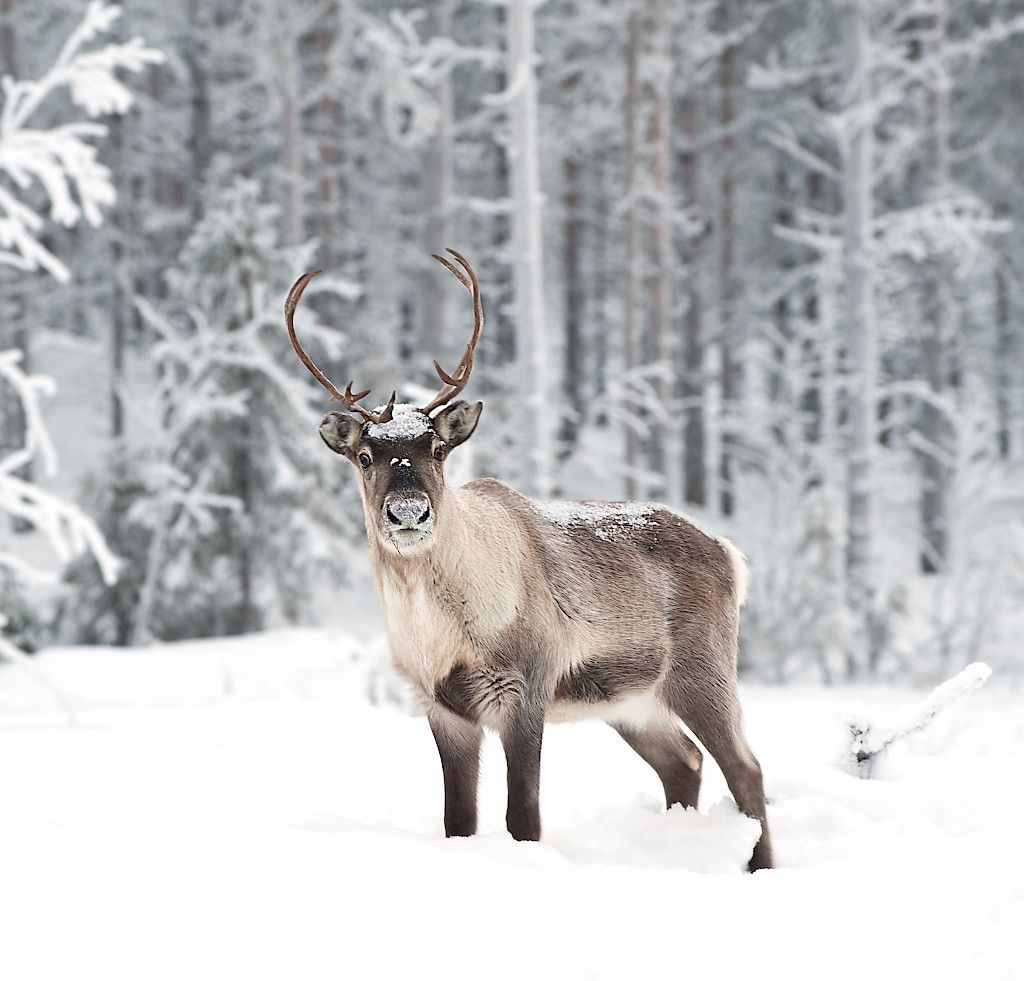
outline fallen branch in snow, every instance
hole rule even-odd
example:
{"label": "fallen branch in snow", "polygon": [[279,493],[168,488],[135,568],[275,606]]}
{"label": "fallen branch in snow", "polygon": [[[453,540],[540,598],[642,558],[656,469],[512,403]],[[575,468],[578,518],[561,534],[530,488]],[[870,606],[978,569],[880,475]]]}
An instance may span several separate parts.
{"label": "fallen branch in snow", "polygon": [[969,665],[958,674],[940,685],[900,724],[878,731],[874,730],[871,723],[862,716],[849,716],[845,719],[851,733],[850,758],[855,774],[862,778],[870,778],[876,761],[894,743],[913,733],[922,731],[945,709],[986,682],[991,674],[991,668],[984,663],[976,662]]}

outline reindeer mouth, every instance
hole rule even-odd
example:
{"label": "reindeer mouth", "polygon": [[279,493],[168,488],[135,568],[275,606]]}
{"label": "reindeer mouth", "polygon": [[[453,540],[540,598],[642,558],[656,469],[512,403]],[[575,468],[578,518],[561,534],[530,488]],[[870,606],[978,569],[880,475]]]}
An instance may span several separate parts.
{"label": "reindeer mouth", "polygon": [[432,522],[429,527],[411,528],[399,528],[387,527],[386,534],[392,545],[400,552],[408,551],[426,542],[432,536]]}

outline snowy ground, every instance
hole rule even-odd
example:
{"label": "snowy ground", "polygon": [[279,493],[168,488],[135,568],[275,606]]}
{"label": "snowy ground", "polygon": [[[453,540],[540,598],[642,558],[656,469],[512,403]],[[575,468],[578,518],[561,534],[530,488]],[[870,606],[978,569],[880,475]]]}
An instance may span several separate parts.
{"label": "snowy ground", "polygon": [[[544,744],[543,844],[516,844],[503,833],[503,763],[495,741],[486,746],[480,837],[446,842],[440,831],[440,767],[424,720],[368,703],[364,644],[321,632],[288,632],[253,638],[130,651],[51,650],[36,661],[73,698],[81,719],[70,729],[50,710],[46,695],[12,667],[0,667],[0,976],[6,981],[240,979],[624,977],[983,979],[1024,977],[1024,720],[1020,695],[991,683],[894,753],[872,781],[857,780],[837,765],[845,737],[838,717],[851,692],[751,689],[744,692],[750,735],[766,772],[779,869],[751,876],[741,872],[757,831],[728,801],[718,770],[708,765],[700,812],[661,812],[658,781],[610,730],[597,724],[550,727]],[[913,703],[921,693],[857,691],[856,698],[882,715]]]}

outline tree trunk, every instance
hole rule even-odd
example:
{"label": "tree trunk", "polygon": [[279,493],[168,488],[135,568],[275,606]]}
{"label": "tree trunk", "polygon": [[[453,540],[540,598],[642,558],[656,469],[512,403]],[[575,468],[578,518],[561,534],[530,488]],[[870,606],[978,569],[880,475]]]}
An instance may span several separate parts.
{"label": "tree trunk", "polygon": [[280,0],[283,25],[281,33],[279,54],[282,126],[282,152],[284,165],[283,208],[284,242],[288,245],[299,245],[304,239],[302,132],[302,91],[298,41],[291,27],[294,18],[292,0]]}
{"label": "tree trunk", "polygon": [[[935,454],[946,450],[950,434],[947,422],[934,406],[925,403],[921,408],[921,432],[926,444],[920,455],[921,474],[920,507],[922,541],[920,557],[921,572],[934,574],[944,571],[948,556],[947,499],[951,476],[947,464]],[[927,93],[928,112],[932,141],[933,196],[937,201],[948,195],[950,180],[950,81],[942,69],[941,60],[947,26],[946,0],[932,0],[933,19],[929,26],[932,34],[929,55],[934,62],[929,76],[932,80]],[[951,284],[953,271],[947,258],[941,254],[935,263],[927,320],[929,327],[922,344],[926,384],[935,395],[943,394],[949,373],[949,349],[953,332],[954,299]]]}
{"label": "tree trunk", "polygon": [[628,21],[627,59],[627,89],[625,102],[627,243],[623,357],[627,387],[623,397],[625,433],[625,495],[627,499],[635,499],[637,495],[637,475],[639,463],[639,440],[637,431],[639,408],[634,393],[633,378],[638,362],[638,207],[638,146],[637,123],[638,91],[639,19],[636,11],[631,11]]}
{"label": "tree trunk", "polygon": [[549,496],[551,485],[551,437],[548,424],[547,383],[547,352],[545,346],[542,243],[540,218],[542,202],[540,189],[537,138],[537,97],[534,61],[535,53],[532,3],[515,0],[508,5],[507,18],[511,133],[507,151],[510,164],[513,205],[514,281],[517,316],[516,337],[522,389],[520,395],[523,414],[520,430],[523,470],[528,494],[543,497]]}
{"label": "tree trunk", "polygon": [[674,386],[665,376],[671,371],[669,319],[672,287],[668,270],[670,246],[668,211],[669,145],[667,25],[664,0],[645,0],[641,7],[630,14],[627,110],[629,187],[629,260],[627,298],[627,372],[635,385],[637,368],[649,366],[656,368],[650,386],[658,411],[638,412],[634,403],[629,409],[634,420],[639,416],[648,427],[642,439],[626,434],[635,444],[626,457],[631,469],[644,468],[642,489],[635,473],[627,481],[633,497],[639,488],[646,495],[681,497],[680,429],[664,424],[659,412],[670,412]]}
{"label": "tree trunk", "polygon": [[1009,460],[1014,457],[1016,448],[1014,440],[1014,406],[1011,395],[1017,388],[1012,365],[1014,351],[1013,326],[1010,315],[1010,292],[1007,280],[1008,271],[1004,266],[1004,262],[998,261],[994,276],[995,306],[995,327],[996,331],[994,377],[996,413],[996,448],[1000,459]]}
{"label": "tree trunk", "polygon": [[654,419],[649,438],[650,468],[660,479],[659,496],[667,494],[671,503],[682,503],[680,450],[683,430],[673,409],[676,393],[670,330],[671,288],[671,241],[669,220],[669,156],[670,152],[668,27],[664,0],[645,0],[646,23],[643,34],[646,60],[642,101],[647,114],[644,146],[649,185],[647,199],[643,264],[646,273],[648,360],[659,368],[653,382],[655,400],[667,415],[668,423]]}
{"label": "tree trunk", "polygon": [[853,376],[848,387],[849,445],[847,472],[848,529],[847,556],[851,607],[860,622],[864,641],[860,659],[851,651],[850,669],[856,672],[858,659],[874,660],[871,615],[875,586],[875,520],[873,494],[873,475],[876,446],[876,374],[877,344],[873,289],[873,269],[870,254],[873,214],[873,121],[870,76],[869,0],[847,0],[844,9],[846,111],[850,118],[850,136],[843,148],[844,215],[843,220],[843,275],[845,295],[846,342]]}
{"label": "tree trunk", "polygon": [[571,455],[576,446],[579,429],[585,413],[584,388],[584,356],[582,332],[584,296],[581,267],[582,263],[583,225],[581,214],[581,161],[570,151],[563,160],[563,234],[564,336],[563,384],[567,413],[562,425],[560,455],[563,459]]}
{"label": "tree trunk", "polygon": [[118,183],[117,199],[110,221],[111,269],[110,324],[109,354],[110,358],[109,393],[109,435],[115,444],[124,436],[124,418],[123,395],[128,306],[131,302],[131,274],[123,267],[126,260],[125,237],[132,223],[131,218],[126,212],[131,206],[129,195],[125,193],[124,140],[124,120],[118,116],[109,123],[111,154],[115,179]]}
{"label": "tree trunk", "polygon": [[[566,405],[566,413],[561,430],[559,453],[561,460],[569,457],[576,448],[579,430],[585,414],[585,363],[583,333],[584,286],[582,272],[584,233],[582,210],[582,155],[579,147],[572,143],[566,150],[562,160],[563,208],[563,222],[562,243],[564,339],[563,362],[563,388]],[[573,73],[562,85],[567,104],[571,105],[580,75]]]}
{"label": "tree trunk", "polygon": [[[438,79],[433,91],[439,113],[437,127],[425,147],[423,173],[425,200],[425,216],[422,245],[426,254],[435,253],[455,244],[450,233],[450,215],[452,191],[453,111],[454,113],[450,69]],[[419,299],[420,323],[419,333],[424,349],[447,351],[452,337],[451,306],[452,291],[450,283],[438,274],[436,264],[429,260],[423,275],[423,288]],[[430,8],[432,12],[431,34],[438,37],[451,37],[452,0],[437,0]]]}
{"label": "tree trunk", "polygon": [[[608,246],[609,235],[603,231],[610,228],[614,220],[610,214],[606,172],[607,164],[604,154],[599,151],[588,159],[588,172],[590,176],[586,188],[588,202],[586,212],[593,216],[594,228],[603,230],[601,234],[589,236],[590,267],[593,273],[589,278],[589,322],[592,330],[593,344],[592,396],[596,407],[595,419],[602,422],[606,418],[602,408],[608,387],[609,353],[609,316],[608,311],[609,281],[613,278]],[[617,260],[614,264],[617,276],[620,264]]]}
{"label": "tree trunk", "polygon": [[211,111],[209,96],[209,81],[205,64],[204,53],[201,48],[204,27],[200,19],[200,0],[187,0],[187,25],[183,41],[182,59],[186,68],[190,98],[189,142],[189,173],[187,185],[190,198],[190,224],[194,225],[201,218],[203,207],[203,196],[206,172],[212,156]]}
{"label": "tree trunk", "polygon": [[[703,231],[689,240],[687,250],[686,312],[684,321],[683,370],[682,396],[687,406],[683,414],[685,421],[683,436],[683,463],[684,497],[686,502],[702,506],[706,505],[706,447],[704,391],[704,348],[702,300],[699,275]],[[686,207],[697,208],[700,199],[698,135],[699,131],[699,107],[695,84],[691,82],[680,111],[684,147],[678,158]]]}
{"label": "tree trunk", "polygon": [[[262,539],[252,527],[256,520],[255,505],[258,490],[256,484],[258,470],[254,459],[259,452],[252,415],[246,412],[236,423],[238,441],[232,448],[232,464],[230,472],[234,486],[227,492],[240,501],[242,523],[234,525],[240,599],[234,623],[227,633],[240,634],[258,631],[262,625],[262,618],[255,602],[255,589],[258,566],[257,550]],[[237,388],[243,391],[252,390],[253,373],[243,369],[239,373]],[[256,315],[251,302],[247,302],[245,315],[238,324],[228,324],[228,331],[240,329]],[[246,277],[242,277],[241,287],[247,298],[253,297],[253,287]]]}
{"label": "tree trunk", "polygon": [[[325,94],[321,99],[317,108],[317,201],[315,225],[319,246],[321,263],[333,267],[340,262],[342,251],[339,239],[343,224],[340,219],[342,206],[342,183],[341,170],[343,162],[342,142],[343,122],[343,107],[339,100]],[[321,24],[317,31],[316,42],[320,60],[319,71],[325,78],[329,73],[339,28],[339,14],[336,2],[329,2],[323,11]]]}
{"label": "tree trunk", "polygon": [[[733,462],[728,450],[731,436],[725,424],[737,398],[737,366],[733,355],[736,290],[734,265],[735,261],[735,174],[736,141],[733,129],[735,121],[735,45],[731,43],[723,49],[719,62],[719,86],[720,94],[719,123],[722,131],[719,227],[719,327],[717,365],[721,373],[721,417],[717,424],[720,435],[720,457],[708,457],[717,474],[718,491],[711,501],[712,509],[720,508],[722,514],[730,515],[735,507],[732,486]],[[728,4],[724,8],[728,28]]]}

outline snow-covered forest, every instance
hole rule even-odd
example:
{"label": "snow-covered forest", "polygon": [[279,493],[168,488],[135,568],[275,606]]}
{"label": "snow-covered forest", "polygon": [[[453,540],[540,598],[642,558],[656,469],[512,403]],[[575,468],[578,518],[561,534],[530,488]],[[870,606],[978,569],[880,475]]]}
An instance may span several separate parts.
{"label": "snow-covered forest", "polygon": [[368,590],[356,492],[315,436],[324,394],[295,362],[280,322],[283,293],[299,271],[322,267],[303,312],[306,342],[334,376],[413,398],[464,343],[471,311],[429,254],[452,243],[480,270],[488,321],[472,386],[487,407],[467,472],[496,476],[538,496],[655,499],[682,508],[735,540],[752,559],[751,598],[743,630],[742,671],[763,681],[935,680],[982,656],[1000,670],[1020,671],[1024,588],[1024,189],[1017,178],[1024,130],[1024,3],[757,0],[516,3],[290,0],[245,3],[133,0],[122,16],[100,3],[0,3],[0,352],[0,557],[5,642],[29,651],[55,642],[129,644],[330,622],[342,593]]}
{"label": "snow-covered forest", "polygon": [[[404,978],[618,978],[686,970],[718,978],[1013,979],[1024,962],[1024,854],[1019,846],[1024,784],[1024,181],[1024,0],[130,0],[0,0],[0,975],[5,981]],[[478,433],[446,466],[449,482],[492,475],[539,499],[664,501],[749,555],[750,589],[739,636],[744,724],[763,768],[777,869],[743,875],[762,830],[736,806],[709,751],[697,807],[664,809],[666,787],[603,722],[544,727],[543,840],[513,841],[506,833],[503,759],[493,733],[484,739],[478,836],[444,839],[440,763],[422,714],[392,670],[371,580],[356,479],[316,432],[329,401],[290,347],[281,309],[291,282],[318,267],[297,318],[304,345],[334,380],[420,404],[437,388],[431,361],[455,365],[474,323],[466,292],[429,257],[452,245],[479,271],[487,321],[466,395],[486,403]]]}

